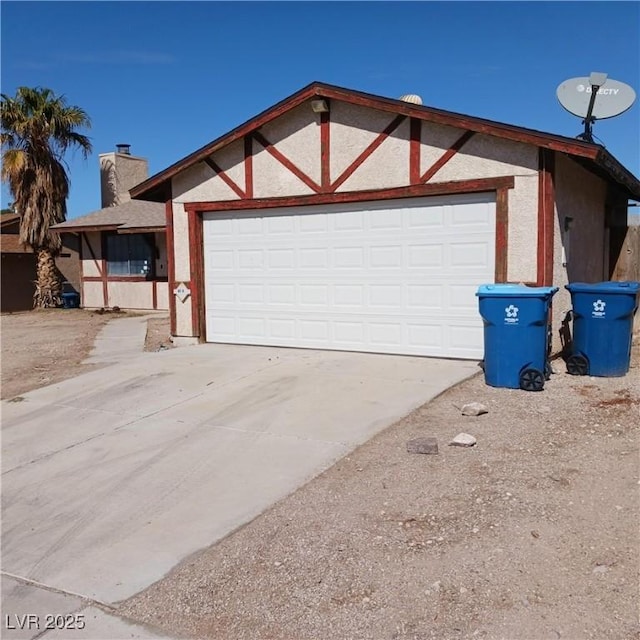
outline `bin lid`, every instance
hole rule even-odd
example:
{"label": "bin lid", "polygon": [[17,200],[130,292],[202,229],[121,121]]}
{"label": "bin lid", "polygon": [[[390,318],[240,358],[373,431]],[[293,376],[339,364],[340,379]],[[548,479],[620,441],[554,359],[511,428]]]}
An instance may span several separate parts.
{"label": "bin lid", "polygon": [[477,296],[484,297],[550,297],[558,291],[558,287],[530,287],[525,285],[513,284],[486,284],[479,287],[476,293]]}
{"label": "bin lid", "polygon": [[597,283],[584,283],[578,282],[565,285],[565,288],[571,292],[588,293],[619,294],[637,294],[640,289],[640,283],[636,281],[608,281]]}

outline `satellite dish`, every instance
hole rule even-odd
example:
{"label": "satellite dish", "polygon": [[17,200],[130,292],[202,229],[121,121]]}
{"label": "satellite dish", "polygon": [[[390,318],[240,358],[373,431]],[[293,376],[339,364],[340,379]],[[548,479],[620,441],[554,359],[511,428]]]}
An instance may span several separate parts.
{"label": "satellite dish", "polygon": [[[572,114],[586,119],[593,91],[592,86],[598,86],[592,110],[591,117],[596,120],[614,117],[628,110],[636,100],[636,93],[630,86],[621,82],[607,78],[605,74],[601,74],[604,78],[603,84],[592,83],[590,77],[579,77],[566,80],[557,87],[557,96],[561,105]],[[602,81],[600,77],[594,79]]]}
{"label": "satellite dish", "polygon": [[563,82],[557,89],[557,97],[563,107],[571,113],[584,119],[585,131],[577,137],[593,143],[592,126],[595,120],[614,117],[629,109],[635,101],[635,91],[629,86],[621,82],[607,79],[607,74],[593,71],[589,77],[572,78]]}

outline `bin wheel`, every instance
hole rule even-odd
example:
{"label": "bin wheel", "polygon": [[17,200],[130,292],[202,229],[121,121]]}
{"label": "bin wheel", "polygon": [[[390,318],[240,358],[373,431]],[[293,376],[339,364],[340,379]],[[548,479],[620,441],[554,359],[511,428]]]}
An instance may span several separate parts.
{"label": "bin wheel", "polygon": [[519,380],[521,389],[527,391],[540,391],[544,389],[545,376],[541,371],[531,368],[527,368],[520,374],[520,378]]}
{"label": "bin wheel", "polygon": [[550,380],[553,370],[549,362],[546,362],[545,365],[544,376],[545,374],[545,380]]}
{"label": "bin wheel", "polygon": [[571,355],[567,360],[566,364],[567,372],[571,375],[581,375],[579,376],[587,375],[589,367],[586,357],[579,355]]}

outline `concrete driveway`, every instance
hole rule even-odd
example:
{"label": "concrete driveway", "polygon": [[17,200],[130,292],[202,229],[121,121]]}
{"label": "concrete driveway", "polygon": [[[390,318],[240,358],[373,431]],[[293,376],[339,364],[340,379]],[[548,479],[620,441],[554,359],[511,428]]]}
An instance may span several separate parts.
{"label": "concrete driveway", "polygon": [[[137,593],[161,577],[190,554],[217,541],[323,471],[362,442],[444,390],[479,371],[474,362],[396,356],[225,345],[202,345],[140,356],[25,395],[22,402],[2,402],[2,552],[3,586],[18,614],[28,613],[36,591],[47,591],[46,597],[77,598],[68,605],[109,605]],[[4,598],[3,615],[9,605]]]}

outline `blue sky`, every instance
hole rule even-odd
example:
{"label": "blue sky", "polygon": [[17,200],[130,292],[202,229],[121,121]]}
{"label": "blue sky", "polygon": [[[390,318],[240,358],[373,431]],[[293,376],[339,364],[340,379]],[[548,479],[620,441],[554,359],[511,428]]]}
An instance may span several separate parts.
{"label": "blue sky", "polygon": [[[18,86],[46,86],[87,110],[92,120],[93,155],[86,162],[78,155],[68,158],[72,188],[68,206],[69,219],[100,208],[98,153],[114,150],[116,142],[131,143],[133,153],[148,158],[152,175],[315,80],[389,97],[418,92],[426,105],[573,137],[583,130],[579,119],[566,112],[557,102],[555,90],[563,80],[600,70],[640,91],[640,3],[634,2],[89,2],[1,2],[1,89],[12,95]],[[634,175],[640,175],[640,107],[637,103],[618,118],[596,122],[594,134]],[[3,187],[3,206],[9,198]]]}

